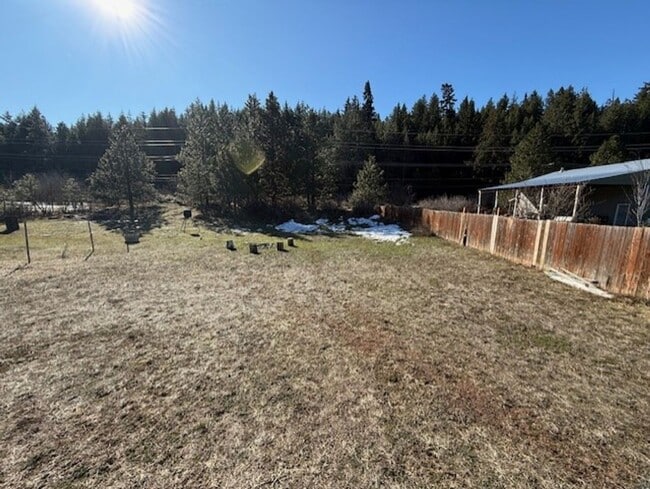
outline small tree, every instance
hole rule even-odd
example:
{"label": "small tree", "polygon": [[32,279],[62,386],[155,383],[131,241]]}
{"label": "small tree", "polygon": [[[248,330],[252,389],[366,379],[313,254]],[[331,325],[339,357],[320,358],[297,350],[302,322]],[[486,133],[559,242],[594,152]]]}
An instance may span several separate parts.
{"label": "small tree", "polygon": [[154,195],[154,169],[153,164],[139,148],[133,131],[126,123],[115,129],[111,137],[109,147],[99,161],[97,169],[90,177],[90,185],[93,195],[108,204],[120,204],[123,199],[127,201],[131,220],[135,219],[135,204],[146,200]]}
{"label": "small tree", "polygon": [[29,202],[34,207],[38,207],[38,202],[39,182],[36,176],[30,173],[27,173],[13,184],[15,198],[19,201],[24,202]]}
{"label": "small tree", "polygon": [[650,170],[643,170],[640,161],[638,167],[642,170],[631,174],[631,191],[628,197],[631,204],[631,209],[630,209],[636,220],[636,225],[640,227],[644,225],[646,218],[650,216]]}
{"label": "small tree", "polygon": [[81,193],[83,192],[78,182],[73,178],[68,178],[63,185],[62,190],[63,199],[63,203],[66,207],[72,206],[73,210],[76,210],[83,200]]}
{"label": "small tree", "polygon": [[384,201],[388,193],[388,187],[384,179],[384,174],[376,162],[374,156],[370,156],[365,163],[357,175],[356,180],[353,185],[353,190],[350,201],[354,212],[363,212],[372,211],[374,207]]}

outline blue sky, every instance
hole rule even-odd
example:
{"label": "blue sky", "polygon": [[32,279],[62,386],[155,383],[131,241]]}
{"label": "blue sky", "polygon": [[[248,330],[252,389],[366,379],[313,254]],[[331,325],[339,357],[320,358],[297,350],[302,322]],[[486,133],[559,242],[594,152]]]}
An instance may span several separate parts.
{"label": "blue sky", "polygon": [[378,112],[384,118],[399,101],[410,107],[418,97],[438,91],[443,82],[453,83],[459,100],[468,94],[480,105],[505,93],[521,96],[535,89],[544,94],[550,89],[568,85],[588,89],[600,104],[613,95],[630,99],[645,81],[650,81],[650,53],[646,19],[650,18],[650,1],[558,1],[524,0],[498,1],[266,0],[130,0],[139,4],[131,21],[106,14],[96,3],[109,0],[1,0],[0,9],[2,36],[2,70],[0,74],[0,112],[19,113],[37,105],[51,122],[74,122],[80,115],[95,112],[136,114],[169,105],[181,113],[194,98],[213,99],[240,107],[249,93],[255,93],[263,100],[271,89],[282,100],[293,104],[301,100],[316,108],[338,109],[349,95],[360,95],[366,79],[371,82]]}

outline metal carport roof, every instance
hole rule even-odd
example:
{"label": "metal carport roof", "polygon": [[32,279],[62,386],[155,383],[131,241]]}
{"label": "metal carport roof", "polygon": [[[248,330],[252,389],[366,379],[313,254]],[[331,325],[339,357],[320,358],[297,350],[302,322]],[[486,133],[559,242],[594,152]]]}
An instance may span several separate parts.
{"label": "metal carport roof", "polygon": [[496,186],[489,187],[481,189],[482,191],[515,189],[533,187],[542,187],[558,185],[568,185],[583,184],[587,183],[591,185],[629,185],[631,182],[631,175],[637,173],[644,171],[650,171],[650,159],[642,159],[613,164],[581,168],[563,171],[563,170],[554,172],[518,182]]}

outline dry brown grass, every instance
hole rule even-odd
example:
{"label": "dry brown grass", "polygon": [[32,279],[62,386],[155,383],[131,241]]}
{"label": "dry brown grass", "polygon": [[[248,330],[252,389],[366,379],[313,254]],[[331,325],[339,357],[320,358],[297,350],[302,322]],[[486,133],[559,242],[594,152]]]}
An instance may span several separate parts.
{"label": "dry brown grass", "polygon": [[[259,256],[224,250],[225,236],[203,231],[201,239],[179,234],[176,220],[147,236],[127,256],[117,235],[97,230],[98,253],[85,263],[83,234],[70,228],[53,237],[53,230],[76,223],[44,221],[34,223],[35,262],[7,276],[21,258],[17,235],[0,236],[0,481],[1,487],[646,487],[650,477],[650,307],[626,300],[605,301],[550,281],[542,274],[431,238],[414,238],[410,247],[371,243],[360,238],[310,238],[288,253],[264,252]],[[68,259],[61,259],[61,235],[70,242]]]}

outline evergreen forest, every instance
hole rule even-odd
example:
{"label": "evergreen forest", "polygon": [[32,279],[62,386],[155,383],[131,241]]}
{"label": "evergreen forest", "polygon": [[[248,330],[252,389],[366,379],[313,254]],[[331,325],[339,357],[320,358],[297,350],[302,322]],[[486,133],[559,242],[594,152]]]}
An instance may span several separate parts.
{"label": "evergreen forest", "polygon": [[[55,175],[73,188],[89,186],[101,160],[107,154],[112,136],[121,127],[128,126],[134,142],[135,159],[145,155],[153,174],[145,173],[159,186],[171,185],[197,206],[236,210],[253,205],[277,206],[290,200],[313,209],[329,199],[345,199],[352,191],[357,174],[367,161],[376,162],[387,185],[387,198],[397,203],[437,195],[473,195],[478,188],[506,181],[514,181],[557,170],[643,158],[650,156],[650,82],[642,85],[632,100],[613,98],[599,106],[586,89],[578,90],[570,86],[548,91],[545,96],[535,92],[519,97],[504,95],[479,106],[468,96],[459,101],[451,84],[444,83],[438,92],[420,98],[410,107],[398,103],[389,115],[380,116],[376,111],[370,82],[366,82],[361,94],[349,97],[338,111],[316,109],[302,103],[291,106],[271,92],[263,100],[251,94],[239,109],[219,102],[196,100],[180,114],[173,108],[154,109],[147,115],[112,117],[99,112],[81,116],[74,124],[51,124],[37,107],[16,115],[6,113],[0,117],[0,186],[8,189],[26,175]],[[99,187],[93,194],[104,195]]]}

